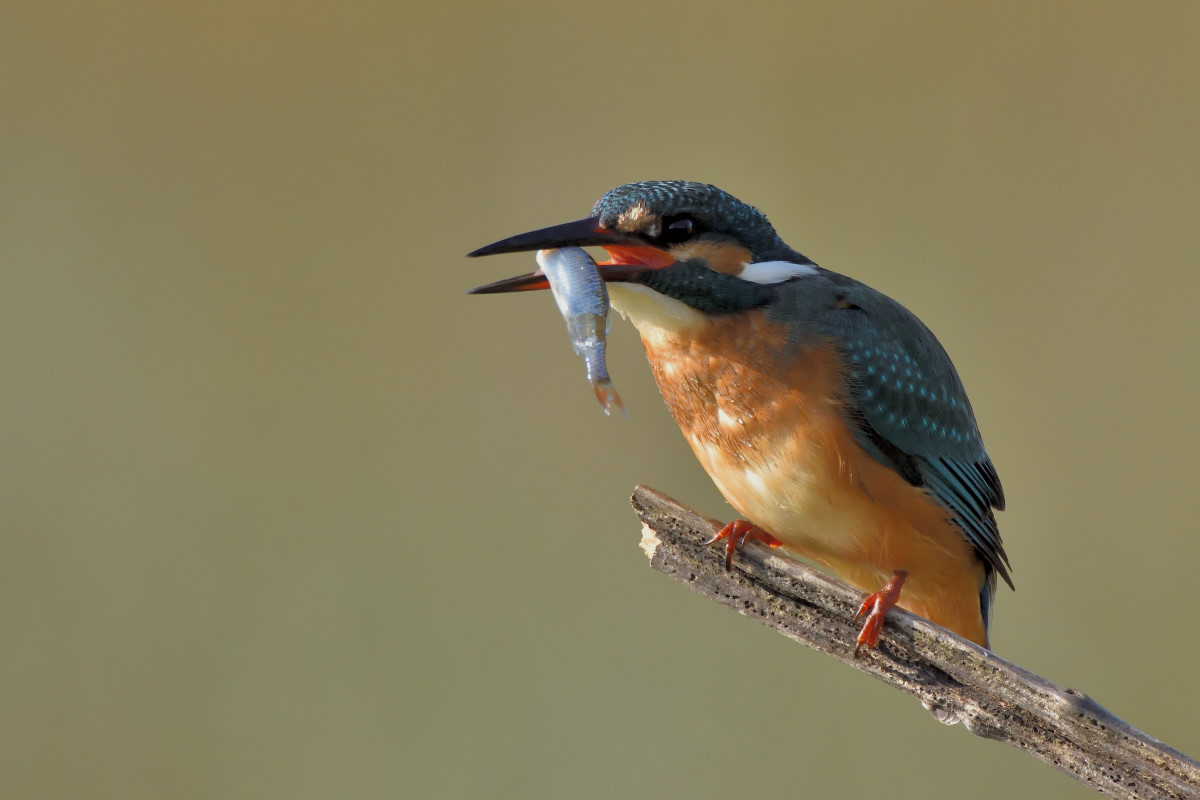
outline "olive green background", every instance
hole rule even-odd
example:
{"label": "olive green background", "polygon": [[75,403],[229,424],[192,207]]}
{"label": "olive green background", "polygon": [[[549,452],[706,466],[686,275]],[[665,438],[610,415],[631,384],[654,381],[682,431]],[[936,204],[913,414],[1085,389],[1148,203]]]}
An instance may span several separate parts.
{"label": "olive green background", "polygon": [[998,593],[992,643],[1005,658],[1078,689],[1182,751],[1200,755],[1196,692],[1198,369],[1197,205],[1200,200],[1200,7],[1193,3],[318,3],[235,2],[202,5],[7,3],[0,45],[0,795],[31,798],[628,797],[1090,797],[1083,787],[1019,752],[937,724],[913,701],[689,592],[646,567],[627,495],[643,481],[720,518],[732,514],[696,463],[658,398],[632,327],[615,321],[609,363],[630,418],[602,416],[549,296],[465,297],[466,288],[534,268],[531,256],[465,261],[463,253],[507,235],[584,216],[603,190],[634,179],[683,178],[712,182],[765,210],[793,247],[901,299],[936,331],[959,366],[1011,504],[1000,520],[1019,591]]}

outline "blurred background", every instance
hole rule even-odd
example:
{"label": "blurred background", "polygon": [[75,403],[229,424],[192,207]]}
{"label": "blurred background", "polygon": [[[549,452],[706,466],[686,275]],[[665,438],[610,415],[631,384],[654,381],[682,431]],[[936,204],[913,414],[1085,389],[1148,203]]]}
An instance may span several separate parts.
{"label": "blurred background", "polygon": [[603,191],[631,180],[683,178],[714,183],[764,210],[793,247],[902,300],[936,331],[960,368],[1011,504],[1000,520],[1019,591],[999,591],[992,642],[1002,656],[1081,691],[1171,745],[1197,756],[1195,598],[1197,449],[1197,206],[1200,201],[1200,7],[1190,3],[633,3],[301,4],[244,0],[203,5],[9,3],[0,35],[0,644],[0,794],[10,797],[690,797],[760,796],[1091,797],[1083,787],[1021,753],[938,724],[912,700],[691,593],[647,567],[627,495],[644,482],[721,519],[732,516],[664,410],[631,325],[615,321],[609,363],[630,417],[602,416],[549,295],[465,297],[466,288],[534,268],[531,256],[465,261],[466,251],[511,234],[584,216]]}

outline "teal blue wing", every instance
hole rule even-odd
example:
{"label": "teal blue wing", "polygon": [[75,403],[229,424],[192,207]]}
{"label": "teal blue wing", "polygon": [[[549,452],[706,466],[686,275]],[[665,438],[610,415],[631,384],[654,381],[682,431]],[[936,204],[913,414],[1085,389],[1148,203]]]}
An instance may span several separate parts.
{"label": "teal blue wing", "polygon": [[840,345],[850,373],[850,412],[858,440],[875,458],[896,468],[911,484],[927,487],[936,499],[954,513],[954,521],[985,563],[1012,587],[1009,566],[993,511],[1005,507],[1000,479],[984,448],[967,395],[949,357],[933,335],[916,316],[891,299],[857,283],[840,287],[837,308],[824,316],[826,329]]}

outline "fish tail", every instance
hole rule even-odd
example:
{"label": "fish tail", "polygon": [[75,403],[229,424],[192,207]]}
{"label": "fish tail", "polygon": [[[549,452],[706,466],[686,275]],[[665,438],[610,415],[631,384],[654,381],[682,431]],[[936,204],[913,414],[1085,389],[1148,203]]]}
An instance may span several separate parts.
{"label": "fish tail", "polygon": [[605,414],[609,416],[614,407],[620,410],[624,416],[629,417],[611,379],[605,377],[592,381],[592,385],[597,398],[602,406]]}

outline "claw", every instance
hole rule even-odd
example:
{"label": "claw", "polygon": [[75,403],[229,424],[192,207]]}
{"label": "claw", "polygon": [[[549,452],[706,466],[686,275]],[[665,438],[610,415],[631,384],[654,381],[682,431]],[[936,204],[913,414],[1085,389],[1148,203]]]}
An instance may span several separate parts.
{"label": "claw", "polygon": [[895,570],[887,584],[879,591],[867,596],[862,603],[855,617],[855,622],[865,614],[867,617],[861,630],[857,637],[854,654],[856,659],[864,643],[870,649],[874,649],[877,644],[887,611],[897,604],[902,586],[907,578],[907,572],[903,570]]}
{"label": "claw", "polygon": [[704,545],[711,545],[725,539],[726,565],[726,570],[731,571],[734,553],[741,548],[748,539],[758,541],[773,549],[780,547],[782,542],[760,528],[745,520],[737,519],[724,526],[710,539]]}

